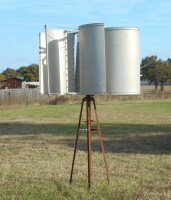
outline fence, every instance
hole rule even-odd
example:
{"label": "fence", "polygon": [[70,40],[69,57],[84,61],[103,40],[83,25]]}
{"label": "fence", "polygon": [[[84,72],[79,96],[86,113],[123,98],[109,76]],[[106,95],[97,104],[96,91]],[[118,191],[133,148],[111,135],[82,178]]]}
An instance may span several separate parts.
{"label": "fence", "polygon": [[33,89],[0,89],[0,105],[18,105],[16,104],[26,105],[36,103],[41,103],[45,102],[49,100],[49,97],[46,95],[40,95],[39,93],[39,89],[37,88]]}
{"label": "fence", "polygon": [[[0,105],[4,105],[2,106],[9,105],[7,106],[16,105],[24,105],[26,106],[30,104],[61,104],[76,103],[80,103],[81,101],[82,95],[73,95],[57,96],[53,96],[43,95],[39,94],[39,90],[40,89],[37,88],[33,89],[0,89]],[[128,96],[110,96],[112,95],[98,96],[96,97],[97,101],[120,100],[133,100],[154,99],[171,99],[171,86],[165,86],[164,92],[162,94],[159,89],[157,90],[156,91],[153,85],[144,85],[146,86],[141,86],[141,95],[132,96],[126,95]]]}

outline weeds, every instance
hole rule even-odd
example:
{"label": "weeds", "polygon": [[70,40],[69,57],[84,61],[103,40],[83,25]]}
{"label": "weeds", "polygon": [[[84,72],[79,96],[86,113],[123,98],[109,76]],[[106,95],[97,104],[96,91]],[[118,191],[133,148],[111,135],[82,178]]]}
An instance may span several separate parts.
{"label": "weeds", "polygon": [[73,154],[75,137],[79,114],[80,105],[75,104],[63,105],[37,105],[25,107],[1,107],[0,120],[0,199],[29,199],[33,200],[42,199],[74,199],[92,200],[97,199],[114,199],[119,200],[149,199],[156,200],[160,199],[169,200],[171,196],[170,188],[171,182],[171,117],[171,104],[169,100],[127,101],[110,101],[99,101],[97,107],[101,124],[103,137],[109,166],[110,178],[110,184],[107,183],[104,164],[98,135],[94,134],[92,136],[93,181],[91,190],[87,191],[87,158],[86,133],[80,133],[76,160],[73,177],[73,183],[69,185],[69,179]]}
{"label": "weeds", "polygon": [[[40,105],[51,105],[72,104],[80,104],[81,100],[83,96],[81,95],[70,95],[56,96],[40,95],[38,89],[17,89],[11,90],[13,89],[9,90],[0,90],[0,106],[14,106],[18,105],[21,106]],[[141,94],[139,95],[135,95],[131,96],[127,95],[119,96],[108,95],[96,96],[96,101],[100,103],[101,102],[122,101],[143,100],[151,100],[170,99],[171,97],[171,86],[165,86],[165,89],[163,93],[160,93],[160,91],[154,89],[154,86],[141,86]]]}

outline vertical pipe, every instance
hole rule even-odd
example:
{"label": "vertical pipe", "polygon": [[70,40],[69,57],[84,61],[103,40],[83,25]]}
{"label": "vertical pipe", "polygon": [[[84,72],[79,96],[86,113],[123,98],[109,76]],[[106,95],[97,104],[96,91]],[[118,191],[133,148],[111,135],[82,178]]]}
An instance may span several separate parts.
{"label": "vertical pipe", "polygon": [[89,190],[91,186],[92,174],[92,164],[91,155],[92,157],[91,152],[91,99],[90,95],[87,95],[86,98],[87,101],[86,102],[87,107],[86,105],[87,113],[86,111],[87,115],[87,140],[88,156],[88,186]]}
{"label": "vertical pipe", "polygon": [[47,71],[47,86],[48,84],[47,89],[47,94],[50,95],[50,86],[49,73],[49,62],[47,56],[49,52],[48,51],[47,45],[48,47],[47,34],[48,34],[47,31],[47,25],[45,25],[45,35],[46,49],[46,57]]}

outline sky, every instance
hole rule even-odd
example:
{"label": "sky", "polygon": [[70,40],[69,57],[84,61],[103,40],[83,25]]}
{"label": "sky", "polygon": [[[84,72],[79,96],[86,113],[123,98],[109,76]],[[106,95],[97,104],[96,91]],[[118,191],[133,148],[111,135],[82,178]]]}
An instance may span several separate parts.
{"label": "sky", "polygon": [[140,45],[141,59],[147,56],[156,55],[163,60],[167,60],[167,58],[171,58],[171,0],[0,0],[0,73],[8,67],[15,69],[17,69],[22,66],[27,66],[31,64],[39,64],[39,32],[44,32],[44,24],[52,24],[59,26],[76,29],[81,25],[91,23],[104,23],[106,27],[138,27],[140,30]]}

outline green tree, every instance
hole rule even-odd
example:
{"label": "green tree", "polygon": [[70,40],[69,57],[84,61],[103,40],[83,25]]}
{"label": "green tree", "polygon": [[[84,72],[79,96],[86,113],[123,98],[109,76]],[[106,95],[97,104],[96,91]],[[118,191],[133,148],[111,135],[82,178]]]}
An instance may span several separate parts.
{"label": "green tree", "polygon": [[142,75],[141,80],[145,80],[149,81],[150,85],[152,83],[154,83],[156,89],[157,89],[158,83],[158,81],[156,77],[155,70],[157,63],[158,59],[157,56],[153,55],[155,56],[148,57],[148,56],[143,59],[142,60],[140,65],[141,69],[141,73]]}
{"label": "green tree", "polygon": [[168,63],[169,62],[162,61],[158,61],[156,67],[155,71],[156,77],[156,78],[158,81],[160,85],[160,89],[162,93],[163,92],[164,86],[166,82],[170,79],[171,79],[171,68]]}
{"label": "green tree", "polygon": [[171,59],[169,57],[167,60],[167,62],[171,67]]}
{"label": "green tree", "polygon": [[15,69],[10,68],[6,68],[8,69],[4,70],[2,74],[7,78],[5,79],[8,79],[14,76],[16,76],[16,74],[17,74]]}
{"label": "green tree", "polygon": [[30,81],[39,81],[39,65],[37,64],[33,64],[29,66],[28,67],[30,74]]}
{"label": "green tree", "polygon": [[[168,58],[167,61],[167,62],[169,66],[171,71],[171,58]],[[171,79],[167,82],[170,84],[171,84]]]}
{"label": "green tree", "polygon": [[156,90],[157,88],[157,86],[160,85],[161,92],[163,91],[165,83],[170,79],[171,79],[171,67],[169,62],[168,61],[162,61],[162,60],[157,58],[157,56],[152,56],[150,57],[144,57],[146,58],[142,59],[141,66],[141,72],[142,76],[141,79],[149,81],[149,83],[154,83]]}
{"label": "green tree", "polygon": [[27,66],[23,66],[18,69],[17,70],[17,75],[20,76],[25,77],[23,76],[29,72],[29,70]]}
{"label": "green tree", "polygon": [[24,66],[20,67],[17,71],[17,75],[25,78],[23,79],[26,81],[27,81],[27,77],[26,79],[28,72],[29,74],[29,70],[27,66]]}
{"label": "green tree", "polygon": [[6,79],[6,78],[1,72],[0,74],[0,81],[2,81]]}
{"label": "green tree", "polygon": [[27,81],[39,81],[39,65],[37,64],[32,64],[31,66],[30,64],[27,68],[27,66],[23,66],[18,69],[17,72],[18,75],[24,77],[24,80]]}
{"label": "green tree", "polygon": [[3,88],[5,84],[4,82],[1,82],[2,81],[6,79],[6,77],[1,73],[0,73],[0,88]]}

